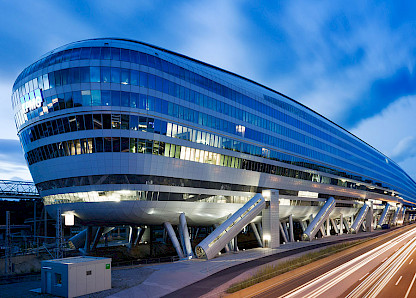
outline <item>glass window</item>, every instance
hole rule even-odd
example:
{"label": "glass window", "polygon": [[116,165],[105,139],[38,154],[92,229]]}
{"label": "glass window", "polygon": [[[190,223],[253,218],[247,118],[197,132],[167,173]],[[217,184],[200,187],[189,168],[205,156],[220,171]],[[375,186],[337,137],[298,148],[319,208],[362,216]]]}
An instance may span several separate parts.
{"label": "glass window", "polygon": [[134,115],[130,115],[130,130],[137,130],[138,128],[138,116]]}
{"label": "glass window", "polygon": [[75,116],[69,116],[68,118],[69,124],[69,128],[70,126],[71,131],[77,131],[77,122]]}
{"label": "glass window", "polygon": [[130,51],[126,49],[121,49],[121,59],[119,60],[123,61],[130,62]]}
{"label": "glass window", "polygon": [[77,49],[72,49],[71,60],[71,61],[78,60],[79,60],[81,51],[81,48],[75,48]]}
{"label": "glass window", "polygon": [[110,67],[101,67],[101,82],[108,83],[110,82],[111,74],[111,72]]}
{"label": "glass window", "polygon": [[68,92],[66,93],[65,94],[65,104],[66,108],[72,108],[74,104],[73,102],[72,93],[73,92]]}
{"label": "glass window", "polygon": [[70,78],[72,84],[80,83],[80,68],[76,67],[74,68],[70,68],[69,74]]}
{"label": "glass window", "polygon": [[111,91],[111,98],[112,106],[120,106],[120,91]]}
{"label": "glass window", "polygon": [[121,69],[121,84],[130,84],[130,70],[128,69]]}
{"label": "glass window", "polygon": [[103,152],[104,150],[103,138],[99,137],[95,138],[95,151],[98,152]]}
{"label": "glass window", "polygon": [[116,60],[119,61],[120,59],[120,49],[118,48],[111,48],[111,58],[112,60]]}
{"label": "glass window", "polygon": [[81,90],[82,100],[82,105],[85,106],[91,106],[91,91],[89,90],[83,90],[82,92]]}
{"label": "glass window", "polygon": [[131,93],[130,96],[130,107],[135,108],[139,107],[138,106],[139,95],[136,93]]}
{"label": "glass window", "polygon": [[130,141],[130,152],[133,153],[137,153],[137,139],[135,138],[131,138]]}
{"label": "glass window", "polygon": [[101,50],[101,59],[106,60],[110,60],[111,56],[110,49],[109,47],[102,47]]}
{"label": "glass window", "polygon": [[112,141],[111,143],[112,138],[110,137],[105,137],[104,140],[104,152],[111,152],[112,150]]}
{"label": "glass window", "polygon": [[77,130],[85,130],[84,122],[84,118],[83,115],[78,115],[76,116],[77,124]]}
{"label": "glass window", "polygon": [[130,50],[130,59],[131,63],[139,64],[137,63],[139,63],[139,59],[138,52],[136,51]]}
{"label": "glass window", "polygon": [[130,93],[128,92],[121,92],[121,106],[128,107],[130,106]]}
{"label": "glass window", "polygon": [[122,137],[121,140],[121,152],[128,152],[130,151],[129,144],[129,138],[126,138]]}
{"label": "glass window", "polygon": [[121,116],[121,129],[128,130],[129,128],[129,115],[123,114]]}
{"label": "glass window", "polygon": [[85,59],[89,59],[90,58],[90,54],[91,48],[87,47],[86,48],[82,48],[81,51],[80,58],[81,60]]}
{"label": "glass window", "polygon": [[157,83],[155,83],[156,77],[154,75],[150,74],[148,74],[148,88],[154,90],[156,90],[155,84]]}
{"label": "glass window", "polygon": [[131,70],[131,85],[135,85],[135,86],[139,85],[139,72],[135,70]]}
{"label": "glass window", "polygon": [[104,114],[102,115],[103,123],[103,129],[111,129],[111,114]]}
{"label": "glass window", "polygon": [[144,72],[139,72],[140,80],[140,86],[143,87],[147,87],[148,85],[148,74]]}
{"label": "glass window", "polygon": [[116,152],[120,152],[120,138],[116,137],[113,137],[112,140],[113,146],[113,150],[111,151]]}
{"label": "glass window", "polygon": [[121,115],[119,114],[111,114],[111,128],[114,129],[120,129],[121,123],[120,124],[121,120]]}
{"label": "glass window", "polygon": [[101,104],[101,94],[100,90],[92,90],[91,93],[92,105],[95,106],[100,106]]}
{"label": "glass window", "polygon": [[80,67],[80,77],[81,83],[88,83],[90,80],[90,68],[88,67]]}
{"label": "glass window", "polygon": [[101,116],[101,114],[93,114],[93,123],[94,129],[102,129],[103,127]]}
{"label": "glass window", "polygon": [[120,69],[118,68],[112,67],[111,70],[111,82],[114,83],[120,83]]}
{"label": "glass window", "polygon": [[92,82],[100,82],[100,67],[90,67],[90,77],[91,75],[90,80]]}
{"label": "glass window", "polygon": [[92,47],[91,50],[90,59],[97,60],[101,59],[100,58],[100,48],[98,47]]}
{"label": "glass window", "polygon": [[151,140],[146,140],[146,149],[145,153],[148,154],[152,154],[153,141]]}
{"label": "glass window", "polygon": [[69,122],[67,117],[63,117],[65,118],[62,118],[64,130],[66,134],[67,133],[70,132],[70,127]]}
{"label": "glass window", "polygon": [[102,90],[101,93],[101,105],[106,106],[111,106],[111,91],[106,90]]}
{"label": "glass window", "polygon": [[85,122],[84,120],[84,122],[86,130],[91,130],[93,129],[93,125],[92,116],[91,114],[85,114],[84,117]]}
{"label": "glass window", "polygon": [[138,153],[145,153],[146,148],[146,144],[144,139],[138,139],[138,143],[137,147]]}

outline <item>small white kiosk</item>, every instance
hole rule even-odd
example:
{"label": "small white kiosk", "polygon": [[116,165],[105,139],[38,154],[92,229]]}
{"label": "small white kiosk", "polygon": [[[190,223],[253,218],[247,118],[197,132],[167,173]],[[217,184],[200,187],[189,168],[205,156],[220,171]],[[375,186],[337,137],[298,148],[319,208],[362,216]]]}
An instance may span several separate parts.
{"label": "small white kiosk", "polygon": [[80,256],[82,257],[74,257],[42,261],[41,276],[41,285],[42,293],[46,293],[59,296],[68,297],[75,297],[92,293],[109,289],[111,288],[111,258],[87,257]]}

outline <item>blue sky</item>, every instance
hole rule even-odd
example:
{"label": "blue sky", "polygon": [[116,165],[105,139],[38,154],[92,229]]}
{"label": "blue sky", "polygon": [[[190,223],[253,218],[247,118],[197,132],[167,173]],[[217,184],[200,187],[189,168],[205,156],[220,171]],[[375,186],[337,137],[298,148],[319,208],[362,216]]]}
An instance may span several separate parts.
{"label": "blue sky", "polygon": [[414,71],[416,58],[416,4],[411,1],[240,1],[211,0],[207,1],[50,1],[38,0],[34,1],[0,1],[0,98],[3,108],[0,113],[0,179],[30,179],[17,138],[10,101],[11,89],[14,81],[22,69],[50,50],[73,41],[98,37],[123,37],[151,43],[221,67],[252,79],[294,98],[349,130],[399,163],[412,177],[416,178],[416,78]]}

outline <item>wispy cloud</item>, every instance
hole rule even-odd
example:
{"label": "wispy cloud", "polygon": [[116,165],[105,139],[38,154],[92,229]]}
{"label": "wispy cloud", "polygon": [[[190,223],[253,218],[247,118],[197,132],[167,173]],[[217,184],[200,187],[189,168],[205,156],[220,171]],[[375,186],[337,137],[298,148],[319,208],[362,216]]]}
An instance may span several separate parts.
{"label": "wispy cloud", "polygon": [[32,180],[32,178],[27,167],[22,150],[20,144],[18,140],[0,139],[0,179],[13,180]]}

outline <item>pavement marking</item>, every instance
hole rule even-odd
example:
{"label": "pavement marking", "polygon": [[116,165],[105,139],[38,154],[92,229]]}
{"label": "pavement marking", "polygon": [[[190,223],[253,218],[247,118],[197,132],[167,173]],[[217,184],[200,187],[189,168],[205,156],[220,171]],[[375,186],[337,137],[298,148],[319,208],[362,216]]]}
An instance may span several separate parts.
{"label": "pavement marking", "polygon": [[409,264],[410,265],[413,261],[413,259],[412,259]]}
{"label": "pavement marking", "polygon": [[407,298],[409,294],[414,282],[416,278],[416,272],[415,274],[408,289],[404,298]]}
{"label": "pavement marking", "polygon": [[395,286],[397,286],[401,280],[402,278],[402,277],[401,275],[395,284]]}
{"label": "pavement marking", "polygon": [[366,277],[369,273],[370,272],[367,273],[358,280],[360,281]]}

